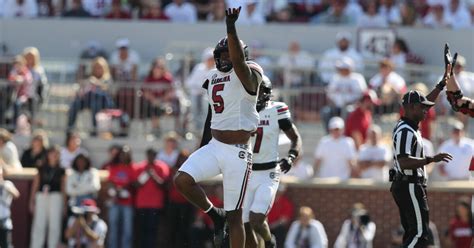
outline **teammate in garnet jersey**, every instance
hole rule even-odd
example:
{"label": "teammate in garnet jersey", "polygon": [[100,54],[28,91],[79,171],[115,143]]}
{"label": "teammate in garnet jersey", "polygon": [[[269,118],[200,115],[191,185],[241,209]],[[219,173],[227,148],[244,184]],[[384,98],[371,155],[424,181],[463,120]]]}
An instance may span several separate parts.
{"label": "teammate in garnet jersey", "polygon": [[[245,233],[242,218],[242,207],[252,164],[252,151],[250,147],[250,138],[252,133],[256,131],[259,117],[256,107],[259,85],[262,79],[263,71],[259,65],[248,60],[247,46],[238,38],[235,25],[240,13],[240,8],[226,10],[227,37],[220,40],[215,49],[214,54],[217,69],[211,70],[203,86],[207,91],[211,115],[208,115],[206,126],[210,128],[212,138],[207,145],[206,132],[203,138],[202,147],[192,154],[179,170],[174,180],[178,190],[192,203],[208,214],[214,222],[215,229],[214,238],[214,245],[220,247],[225,234],[224,227],[225,221],[227,221],[230,234],[230,243],[232,248],[243,248],[245,243]],[[202,189],[197,183],[220,174],[223,174],[224,202],[224,210],[214,207]]]}
{"label": "teammate in garnet jersey", "polygon": [[[260,86],[257,104],[257,111],[259,112],[260,120],[256,133],[252,139],[253,143],[253,165],[243,209],[243,220],[245,224],[246,238],[246,247],[258,247],[258,235],[265,241],[265,248],[271,248],[276,247],[276,242],[275,238],[271,233],[267,222],[266,217],[273,204],[279,184],[281,172],[287,173],[290,170],[294,160],[298,157],[301,147],[301,139],[298,130],[292,122],[290,112],[287,105],[282,102],[271,101],[272,87],[270,80],[265,75]],[[279,161],[278,145],[280,130],[284,132],[291,142],[291,146],[287,156]]]}

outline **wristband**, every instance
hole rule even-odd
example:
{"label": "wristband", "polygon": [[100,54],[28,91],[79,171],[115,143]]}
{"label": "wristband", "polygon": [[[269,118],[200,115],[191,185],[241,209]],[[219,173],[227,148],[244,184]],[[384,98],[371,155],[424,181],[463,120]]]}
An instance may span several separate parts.
{"label": "wristband", "polygon": [[443,90],[446,85],[446,81],[445,83],[444,78],[435,86],[438,90],[443,91]]}
{"label": "wristband", "polygon": [[298,150],[294,149],[290,149],[288,153],[289,158],[290,157],[294,157],[292,158],[295,159],[299,156],[299,154]]}

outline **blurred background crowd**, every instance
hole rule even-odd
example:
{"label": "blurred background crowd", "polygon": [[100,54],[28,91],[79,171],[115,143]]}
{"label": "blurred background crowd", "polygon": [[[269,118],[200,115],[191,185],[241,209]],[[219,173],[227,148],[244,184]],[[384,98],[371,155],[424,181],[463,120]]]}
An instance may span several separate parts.
{"label": "blurred background crowd", "polygon": [[[242,15],[238,22],[243,25],[262,25],[268,22],[293,23],[328,24],[355,25],[359,27],[421,26],[432,28],[448,27],[455,29],[461,29],[472,28],[474,23],[474,2],[470,0],[422,0],[408,1],[386,0],[286,0],[253,0],[245,2]],[[178,0],[62,0],[1,0],[0,5],[0,17],[9,18],[36,18],[59,17],[123,19],[136,19],[191,23],[200,21],[211,22],[220,22],[224,20],[224,10],[228,7],[235,7],[241,4],[237,1],[225,0],[194,0],[188,1]]]}

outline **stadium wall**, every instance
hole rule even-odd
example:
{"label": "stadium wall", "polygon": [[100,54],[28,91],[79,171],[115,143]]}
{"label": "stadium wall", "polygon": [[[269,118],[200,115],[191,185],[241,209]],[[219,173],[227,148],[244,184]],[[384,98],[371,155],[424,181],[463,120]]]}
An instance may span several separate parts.
{"label": "stadium wall", "polygon": [[[390,241],[391,233],[399,224],[398,210],[391,196],[388,183],[379,183],[375,184],[369,181],[360,179],[352,179],[346,182],[328,179],[326,180],[317,179],[303,183],[293,182],[288,182],[288,195],[295,205],[295,211],[302,205],[310,206],[315,212],[316,218],[322,222],[326,230],[331,248],[343,222],[348,216],[353,203],[360,202],[365,204],[372,219],[377,224],[377,229],[374,247],[386,248]],[[467,182],[455,182],[433,183],[428,187],[428,193],[430,212],[430,219],[436,224],[442,243],[444,240],[444,234],[453,215],[457,199],[462,196],[471,196],[474,192],[474,184]],[[7,178],[13,181],[22,194],[20,199],[14,201],[12,207],[13,223],[14,227],[13,240],[15,247],[28,247],[32,217],[28,209],[28,202],[32,179],[35,174],[35,169],[24,169],[23,172],[11,175]],[[106,209],[102,200],[104,195],[103,190],[99,197],[99,205],[102,210],[102,214],[105,215]],[[106,179],[108,174],[104,171],[100,171],[102,179]],[[163,227],[159,235],[165,235],[162,231],[167,229]],[[166,244],[162,244],[158,247],[166,247]]]}
{"label": "stadium wall", "polygon": [[[9,46],[12,53],[16,53],[28,46],[37,46],[45,57],[68,58],[76,58],[81,50],[90,39],[100,41],[108,50],[113,49],[115,39],[123,37],[131,38],[133,48],[137,50],[145,60],[151,60],[154,56],[170,52],[196,51],[208,46],[214,46],[217,40],[226,34],[224,24],[211,24],[207,23],[191,24],[166,23],[160,22],[92,20],[37,19],[33,20],[0,20],[0,43],[4,42]],[[351,31],[354,35],[358,30],[354,27],[315,26],[304,24],[270,24],[261,26],[245,26],[239,27],[240,38],[249,43],[254,40],[258,40],[271,49],[286,50],[290,41],[296,40],[300,42],[303,48],[311,52],[320,53],[333,46],[336,33],[342,30]],[[442,49],[445,42],[449,42],[454,51],[458,51],[468,59],[468,69],[474,70],[474,57],[474,30],[465,30],[459,31],[444,29],[399,28],[395,30],[398,35],[406,39],[412,51],[424,57],[428,65],[442,65]]]}

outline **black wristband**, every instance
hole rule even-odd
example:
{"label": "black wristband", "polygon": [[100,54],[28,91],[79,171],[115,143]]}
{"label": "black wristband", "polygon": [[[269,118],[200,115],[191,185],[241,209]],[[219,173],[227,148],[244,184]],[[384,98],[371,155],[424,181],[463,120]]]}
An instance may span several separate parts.
{"label": "black wristband", "polygon": [[298,150],[294,149],[290,149],[288,153],[289,158],[290,157],[294,157],[292,158],[295,159],[299,156],[299,154]]}
{"label": "black wristband", "polygon": [[445,83],[444,78],[435,86],[438,90],[443,91],[443,90],[446,85],[446,81]]}
{"label": "black wristband", "polygon": [[462,92],[459,90],[455,92],[453,92],[453,95],[456,100],[457,99],[461,99],[463,96]]}

